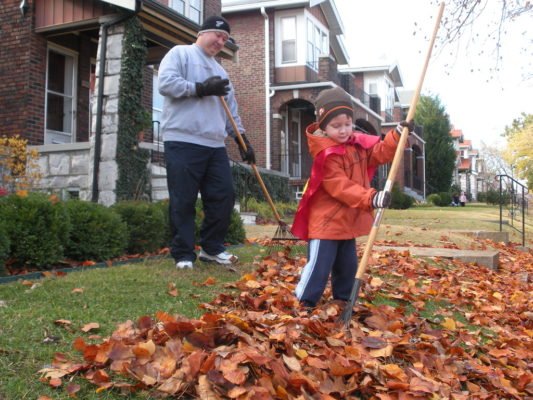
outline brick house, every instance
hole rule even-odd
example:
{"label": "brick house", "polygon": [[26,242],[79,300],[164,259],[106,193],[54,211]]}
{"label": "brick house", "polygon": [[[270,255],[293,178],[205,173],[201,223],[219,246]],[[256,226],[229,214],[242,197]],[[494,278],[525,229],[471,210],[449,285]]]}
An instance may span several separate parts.
{"label": "brick house", "polygon": [[453,183],[459,187],[461,191],[464,191],[471,200],[476,201],[479,193],[487,191],[489,182],[484,161],[480,156],[478,150],[473,148],[471,140],[466,140],[461,129],[452,129],[450,132],[456,154],[456,163],[453,175]]}
{"label": "brick house", "polygon": [[[86,200],[96,200],[104,204],[113,204],[116,198],[114,191],[117,178],[116,149],[118,120],[118,90],[120,83],[121,56],[125,21],[135,15],[141,21],[148,51],[144,76],[144,89],[143,104],[156,115],[158,111],[153,89],[154,68],[173,45],[194,43],[203,17],[220,13],[220,0],[53,0],[3,0],[0,5],[0,20],[2,47],[0,55],[0,68],[2,79],[0,86],[0,135],[13,136],[19,134],[40,152],[39,166],[45,177],[41,181],[42,188],[62,192]],[[147,132],[144,147],[161,150],[160,139]],[[233,58],[237,47],[229,42],[221,53],[222,57]],[[154,175],[165,174],[155,161],[152,166]]]}
{"label": "brick house", "polygon": [[[351,75],[356,86],[356,93],[363,102],[373,108],[377,109],[382,119],[381,126],[381,133],[385,134],[396,126],[398,122],[406,119],[414,91],[403,89],[403,82],[399,66],[393,63],[392,65],[385,65],[341,68],[342,73],[347,73]],[[405,193],[418,200],[425,200],[426,195],[425,178],[425,142],[423,138],[423,127],[415,125],[415,133],[410,135],[407,146],[404,152],[395,181]],[[379,171],[377,186],[381,188],[388,177],[389,169],[387,165]]]}
{"label": "brick house", "polygon": [[[355,118],[362,118],[372,123],[378,131],[386,132],[399,121],[402,111],[395,91],[396,87],[402,86],[401,77],[397,67],[358,69],[339,67],[350,63],[343,42],[343,25],[333,0],[272,0],[266,1],[222,0],[222,13],[230,22],[233,36],[239,46],[238,63],[223,62],[235,87],[241,116],[249,138],[256,151],[258,166],[290,176],[289,183],[297,199],[309,175],[312,161],[308,153],[304,130],[315,118],[314,100],[321,90],[339,85],[352,96],[355,108]],[[408,153],[409,161],[405,163],[405,169],[417,168],[417,175],[410,172],[397,177],[401,186],[413,186],[412,176],[423,176],[423,147],[419,142],[415,157]],[[386,167],[380,169],[375,185],[382,188],[388,171]],[[423,195],[423,188],[420,184],[414,195]]]}
{"label": "brick house", "polygon": [[[369,71],[339,70],[337,66],[349,64],[342,38],[343,27],[333,0],[271,0],[267,1],[213,0],[54,0],[53,4],[48,0],[4,0],[0,5],[2,49],[0,63],[3,80],[0,84],[0,135],[20,135],[39,151],[42,175],[41,188],[109,205],[114,203],[117,174],[116,153],[121,54],[125,20],[133,15],[140,19],[147,42],[148,54],[143,78],[144,86],[143,105],[152,113],[153,129],[145,133],[141,146],[151,150],[152,200],[167,197],[159,124],[162,100],[157,90],[157,66],[164,55],[173,45],[194,43],[201,21],[208,16],[222,13],[230,22],[236,44],[228,42],[221,54],[221,61],[232,79],[247,135],[256,150],[258,166],[289,177],[291,187],[297,198],[309,174],[311,163],[305,138],[305,127],[315,119],[313,102],[320,90],[338,85],[353,96],[356,117],[368,120],[380,131],[396,124],[390,120],[389,98],[380,93],[369,95],[371,76]],[[398,70],[393,68],[380,76],[398,86],[401,80]],[[235,145],[229,145],[230,155],[234,160],[240,161]],[[377,186],[381,188],[387,168],[380,170]],[[407,172],[396,178],[408,186]],[[402,114],[395,96],[394,113]],[[406,171],[414,163],[406,163]]]}

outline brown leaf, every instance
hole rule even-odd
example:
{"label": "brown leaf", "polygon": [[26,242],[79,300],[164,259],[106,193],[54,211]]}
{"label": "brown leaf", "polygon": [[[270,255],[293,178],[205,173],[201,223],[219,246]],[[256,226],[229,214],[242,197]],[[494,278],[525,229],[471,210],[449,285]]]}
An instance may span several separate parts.
{"label": "brown leaf", "polygon": [[176,283],[170,282],[168,284],[168,289],[167,293],[171,296],[176,297],[178,296],[178,290],[175,284]]}
{"label": "brown leaf", "polygon": [[72,397],[76,397],[76,393],[81,389],[81,386],[79,384],[69,383],[66,389],[69,396]]}
{"label": "brown leaf", "polygon": [[282,354],[282,357],[285,364],[293,371],[297,372],[301,371],[301,365],[298,359],[294,357],[289,357],[284,354]]}
{"label": "brown leaf", "polygon": [[84,325],[81,329],[82,331],[87,333],[88,332],[92,330],[99,329],[100,327],[99,323],[94,322]]}

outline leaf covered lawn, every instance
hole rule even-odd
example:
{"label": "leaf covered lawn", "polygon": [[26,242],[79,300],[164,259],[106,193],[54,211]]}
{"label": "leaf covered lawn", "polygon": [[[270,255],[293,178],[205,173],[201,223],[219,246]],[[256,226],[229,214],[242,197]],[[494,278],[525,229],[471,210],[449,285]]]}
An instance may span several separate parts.
{"label": "leaf covered lawn", "polygon": [[[73,360],[58,352],[50,367],[40,371],[43,381],[74,396],[79,389],[78,376],[93,383],[96,391],[149,392],[151,396],[214,399],[369,399],[392,400],[421,399],[523,399],[533,396],[533,306],[532,302],[533,254],[517,250],[514,245],[491,244],[500,250],[500,267],[498,271],[450,260],[413,258],[407,253],[374,253],[349,329],[337,322],[344,305],[326,301],[310,313],[301,309],[292,293],[305,259],[290,258],[283,251],[257,261],[257,269],[229,286],[237,290],[235,295],[222,293],[211,303],[202,305],[206,312],[200,319],[189,319],[162,311],[120,324],[111,336],[103,341],[91,344],[88,337],[77,337],[72,346],[81,353],[79,359]],[[324,298],[330,298],[329,287]]]}

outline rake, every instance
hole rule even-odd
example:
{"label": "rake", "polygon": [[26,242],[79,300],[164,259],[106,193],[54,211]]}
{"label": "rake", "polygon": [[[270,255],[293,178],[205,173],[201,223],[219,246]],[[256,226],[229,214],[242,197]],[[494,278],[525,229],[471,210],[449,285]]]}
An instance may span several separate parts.
{"label": "rake", "polygon": [[[374,219],[372,227],[355,278],[350,297],[338,319],[344,323],[345,330],[349,327],[352,315],[354,305],[357,300],[363,281],[363,277],[373,245],[383,216],[384,208],[379,208]],[[415,115],[416,107],[418,101],[434,43],[439,26],[441,21],[445,3],[441,2],[433,33],[433,34],[417,88],[411,102],[406,121],[412,121]],[[408,127],[404,127],[394,156],[388,178],[387,179],[384,190],[390,193],[401,161],[409,133]]]}
{"label": "rake", "polygon": [[[255,163],[249,163],[268,203],[272,210],[278,226],[271,240],[273,247],[282,248],[291,248],[299,242],[300,240],[293,235],[290,230],[290,226],[285,222],[281,218],[265,184]],[[231,123],[239,144],[244,151],[247,152],[247,147],[243,139],[224,97],[220,97],[220,100],[225,110],[227,116]]]}

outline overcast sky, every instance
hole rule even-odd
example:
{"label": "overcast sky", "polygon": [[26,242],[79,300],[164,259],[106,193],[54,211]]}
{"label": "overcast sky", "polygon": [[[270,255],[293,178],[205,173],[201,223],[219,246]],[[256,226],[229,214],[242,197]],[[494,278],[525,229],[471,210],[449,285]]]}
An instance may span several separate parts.
{"label": "overcast sky", "polygon": [[[526,60],[527,55],[520,51],[520,46],[524,44],[522,32],[531,40],[531,31],[533,24],[533,12],[511,24],[503,43],[501,69],[499,73],[492,75],[489,69],[496,64],[491,53],[494,49],[493,45],[484,44],[482,39],[471,40],[466,34],[459,43],[459,48],[434,49],[422,90],[423,95],[438,95],[446,109],[453,127],[462,130],[466,138],[472,140],[475,147],[480,149],[482,142],[492,145],[505,143],[500,136],[508,125],[523,112],[533,114],[533,79],[525,80],[524,75],[531,67],[531,60]],[[426,0],[334,0],[345,29],[344,39],[351,66],[381,65],[398,64],[402,76],[405,89],[415,89],[418,83],[438,12],[438,6]],[[488,20],[476,24],[480,37],[486,37],[489,24]],[[486,17],[495,15],[497,10],[486,10]],[[497,5],[500,1],[490,0],[491,6]],[[415,22],[419,28],[415,36]],[[478,55],[482,49],[484,54]]]}

